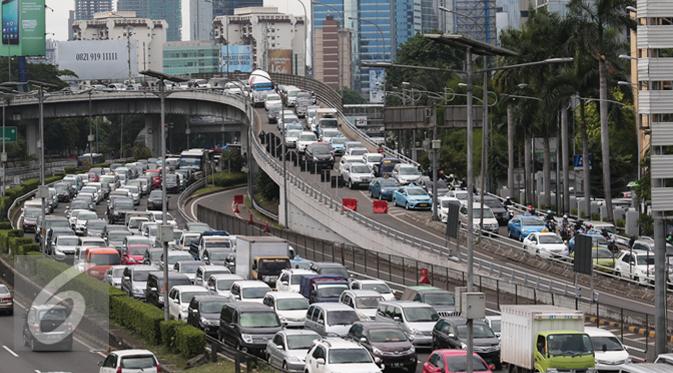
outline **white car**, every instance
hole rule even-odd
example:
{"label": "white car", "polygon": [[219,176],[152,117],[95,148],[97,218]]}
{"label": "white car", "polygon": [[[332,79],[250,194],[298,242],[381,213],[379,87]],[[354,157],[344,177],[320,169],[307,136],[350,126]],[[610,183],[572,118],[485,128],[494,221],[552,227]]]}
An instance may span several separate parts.
{"label": "white car", "polygon": [[351,147],[346,151],[345,155],[350,156],[357,156],[362,158],[364,155],[368,153],[367,149],[363,147]]}
{"label": "white car", "polygon": [[555,233],[549,232],[533,232],[524,238],[523,243],[523,250],[532,255],[538,255],[543,258],[560,257],[567,253],[567,248],[560,236]]}
{"label": "white car", "polygon": [[[498,233],[499,228],[499,224],[495,216],[490,208],[486,206],[482,206],[483,210],[483,230],[490,231],[488,232]],[[479,206],[473,206],[473,217],[472,221],[473,227],[478,228],[481,221],[481,210]],[[459,220],[462,226],[466,226],[468,221],[468,211],[467,206],[462,206],[459,210]]]}
{"label": "white car", "polygon": [[342,177],[343,175],[343,171],[345,168],[347,164],[356,163],[362,163],[362,157],[358,156],[349,156],[345,155],[340,158],[339,165],[339,173]]}
{"label": "white car", "polygon": [[375,169],[375,167],[381,163],[384,157],[384,155],[380,153],[364,153],[362,157],[363,163],[367,164],[371,169]]}
{"label": "white car", "polygon": [[395,296],[389,286],[382,280],[366,280],[354,279],[350,284],[350,289],[355,290],[370,290],[375,291],[381,295],[386,301],[391,301],[395,300]]}
{"label": "white car", "polygon": [[304,369],[304,373],[380,373],[381,369],[376,364],[367,349],[357,343],[339,338],[324,338],[315,343],[307,354]]}
{"label": "white car", "polygon": [[292,130],[286,130],[285,137],[286,147],[291,148],[297,147],[296,146],[296,144],[303,131],[294,129],[290,129]]}
{"label": "white car", "polygon": [[379,302],[384,301],[384,298],[378,292],[371,290],[346,290],[340,295],[339,302],[348,306],[354,309],[361,320],[374,320]]}
{"label": "white car", "polygon": [[265,96],[264,104],[265,110],[269,110],[271,105],[283,104],[282,103],[281,97],[279,94],[275,93],[270,93]]}
{"label": "white car", "polygon": [[329,128],[322,130],[320,134],[320,141],[327,142],[329,143],[332,138],[341,137],[343,137],[343,135],[338,129],[332,128]]}
{"label": "white car", "polygon": [[210,275],[206,282],[206,287],[211,294],[224,296],[231,297],[231,288],[234,282],[244,280],[242,276],[234,274],[228,273],[219,273]]}
{"label": "white car", "polygon": [[315,133],[308,131],[303,131],[296,142],[296,148],[299,153],[304,153],[306,149],[307,146],[318,141],[317,140]]}
{"label": "white car", "polygon": [[180,250],[187,251],[189,251],[190,246],[192,242],[198,241],[199,237],[200,237],[200,233],[190,232],[183,232],[178,242],[178,246]]}
{"label": "white car", "polygon": [[202,295],[209,294],[208,290],[200,286],[188,285],[179,285],[171,288],[168,294],[168,300],[169,314],[171,318],[179,320],[187,320],[188,315],[187,314],[189,304],[195,295]]}
{"label": "white car", "polygon": [[72,235],[60,235],[56,237],[53,251],[55,256],[63,258],[67,255],[74,255],[79,244],[79,237]]}
{"label": "white car", "polygon": [[631,363],[631,357],[622,343],[613,333],[607,330],[594,327],[585,327],[585,332],[590,337],[593,347],[595,355],[595,367],[598,372],[603,371],[614,371],[619,370],[619,365]]}
{"label": "white car", "polygon": [[156,373],[160,372],[160,365],[158,360],[152,352],[147,350],[137,350],[120,350],[111,352],[100,364],[99,373],[135,373],[139,372],[148,373]]}
{"label": "white car", "polygon": [[448,219],[449,207],[450,203],[455,200],[447,196],[438,196],[437,200],[439,207],[437,211],[438,211],[438,216],[441,222],[446,223],[447,223]]}
{"label": "white car", "polygon": [[654,253],[642,250],[631,250],[629,251],[622,251],[615,261],[615,271],[617,275],[632,279],[642,284],[654,281],[655,274]]}
{"label": "white car", "polygon": [[306,317],[306,311],[308,310],[309,306],[308,300],[301,295],[302,294],[287,292],[273,292],[273,291],[266,294],[262,302],[263,304],[272,308],[277,315],[279,319],[284,326],[290,328],[303,328]]}
{"label": "white car", "polygon": [[250,302],[262,303],[266,294],[272,290],[269,285],[261,281],[255,280],[243,280],[241,281],[235,281],[232,285],[231,290],[231,294],[237,301]]}
{"label": "white car", "polygon": [[142,224],[146,222],[150,222],[148,217],[132,217],[128,219],[128,228],[131,233],[132,234],[136,234],[141,233],[141,228]]}
{"label": "white car", "polygon": [[414,183],[419,180],[422,175],[421,174],[417,167],[411,164],[404,164],[400,163],[400,164],[395,165],[393,170],[392,175],[402,185],[407,185],[411,183]]}
{"label": "white car", "polygon": [[[162,223],[163,216],[161,211],[148,210],[147,213],[152,214],[155,223],[160,224]],[[167,211],[167,224],[169,224],[175,228],[177,228],[177,222],[175,218],[169,213]]]}
{"label": "white car", "polygon": [[127,184],[126,189],[128,189],[134,204],[135,205],[139,205],[140,201],[141,190],[139,189],[141,188],[136,185],[128,185]]}
{"label": "white car", "polygon": [[105,282],[110,285],[118,289],[121,289],[121,284],[123,275],[126,265],[114,265],[107,269],[105,276]]}
{"label": "white car", "polygon": [[301,279],[306,276],[315,275],[315,272],[307,269],[292,268],[283,270],[279,276],[279,278],[276,282],[276,290],[280,292],[290,292],[299,293],[300,287]]}
{"label": "white car", "polygon": [[72,229],[73,228],[74,230],[77,221],[77,217],[80,213],[84,212],[88,212],[91,210],[83,209],[75,209],[71,211],[69,211],[68,218],[69,223]]}
{"label": "white car", "polygon": [[454,200],[459,202],[462,206],[463,205],[467,204],[468,192],[465,190],[453,190],[448,192],[447,192],[445,196],[450,200]]}
{"label": "white car", "polygon": [[374,179],[374,173],[370,167],[363,163],[346,163],[341,171],[341,175],[344,182],[350,189],[363,186],[368,186],[370,182]]}

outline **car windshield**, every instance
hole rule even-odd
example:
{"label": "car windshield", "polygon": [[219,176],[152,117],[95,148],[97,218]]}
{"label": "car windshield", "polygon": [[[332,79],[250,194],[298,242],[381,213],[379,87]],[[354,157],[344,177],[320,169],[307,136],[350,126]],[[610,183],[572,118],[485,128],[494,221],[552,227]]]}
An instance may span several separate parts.
{"label": "car windshield", "polygon": [[363,364],[372,363],[372,359],[370,355],[366,349],[362,348],[350,348],[346,349],[333,349],[329,350],[329,364]]}
{"label": "car windshield", "polygon": [[148,276],[151,271],[147,270],[149,271],[133,271],[133,281],[142,282],[148,281],[147,280]]}
{"label": "car windshield", "polygon": [[115,201],[115,209],[124,210],[128,210],[133,209],[133,203],[131,200],[125,199],[118,199],[116,200]]}
{"label": "car windshield", "polygon": [[264,260],[259,263],[259,271],[268,274],[279,274],[283,269],[287,269],[291,267],[289,259],[280,259],[272,260]]}
{"label": "car windshield", "polygon": [[130,233],[126,232],[108,232],[107,237],[108,241],[111,242],[121,242]]}
{"label": "car windshield", "polygon": [[350,151],[350,155],[353,156],[358,156],[363,155],[367,153],[367,149],[362,148],[364,149],[356,148],[358,149],[351,149]]}
{"label": "car windshield", "polygon": [[123,357],[121,361],[120,367],[124,369],[147,369],[155,367],[156,365],[154,357],[151,355],[143,355],[141,356],[131,356]]}
{"label": "car windshield", "polygon": [[290,279],[290,284],[293,285],[300,285],[301,283],[302,278],[303,278],[306,276],[308,276],[308,274],[292,274],[291,278]]}
{"label": "car windshield", "polygon": [[321,275],[335,275],[343,277],[345,279],[349,277],[347,270],[345,268],[336,266],[334,267],[327,267],[321,268],[319,272],[320,272]]}
{"label": "car windshield", "polygon": [[208,240],[204,242],[205,244],[205,248],[208,249],[219,248],[223,248],[227,249],[231,248],[231,242],[228,240]]}
{"label": "car windshield", "polygon": [[330,154],[331,152],[331,147],[327,144],[315,144],[311,146],[310,147],[310,151],[316,155],[321,154],[319,155]]}
{"label": "car windshield", "polygon": [[503,206],[500,202],[500,201],[496,199],[486,198],[484,200],[484,204],[489,207],[492,208],[502,208]]}
{"label": "car windshield", "polygon": [[420,175],[420,173],[416,167],[400,167],[399,170],[399,174],[404,175]]}
{"label": "car windshield", "polygon": [[208,252],[208,257],[209,261],[220,261],[225,260],[228,255],[228,253],[224,251],[214,251],[212,252]]}
{"label": "car windshield", "polygon": [[0,294],[8,294],[10,293],[8,288],[4,285],[0,285]]}
{"label": "car windshield", "polygon": [[499,333],[501,330],[501,321],[499,320],[490,320],[491,328],[494,332]]}
{"label": "car windshield", "polygon": [[185,253],[184,255],[169,255],[168,258],[168,263],[171,265],[173,265],[179,261],[192,260],[192,257],[188,254]]}
{"label": "car windshield", "polygon": [[371,171],[370,168],[366,165],[353,165],[351,169],[352,172],[355,173],[364,173],[368,174],[372,172]]}
{"label": "car windshield", "polygon": [[74,237],[59,237],[57,240],[57,245],[62,246],[77,246],[78,242],[79,242],[78,238]]}
{"label": "car windshield", "polygon": [[142,245],[144,246],[137,245],[127,246],[127,255],[144,255],[145,250],[149,247]]}
{"label": "car windshield", "polygon": [[296,138],[300,136],[302,131],[298,130],[287,130],[286,133],[286,138]]}
{"label": "car windshield", "polygon": [[24,218],[30,218],[34,219],[41,215],[41,209],[25,209],[24,212]]}
{"label": "car windshield", "polygon": [[647,256],[649,255],[638,255],[637,258],[637,265],[646,266],[650,265],[653,266],[654,264],[654,257],[653,255]]}
{"label": "car windshield", "polygon": [[120,258],[118,254],[96,254],[91,256],[91,263],[92,263],[96,265],[115,265],[120,264]]}
{"label": "car windshield", "polygon": [[180,296],[181,298],[181,302],[186,304],[190,302],[194,296],[201,294],[204,294],[205,292],[206,291],[202,292],[196,291],[198,292],[181,292]]}
{"label": "car windshield", "polygon": [[543,226],[545,225],[543,221],[539,218],[530,216],[524,216],[526,217],[521,217],[521,221],[522,225],[527,226]]}
{"label": "car windshield", "polygon": [[196,273],[198,267],[203,264],[200,262],[183,262],[181,263],[180,264],[180,268],[179,272],[184,273]]}
{"label": "car windshield", "polygon": [[291,310],[306,310],[309,306],[308,302],[305,298],[301,297],[302,298],[284,299],[276,299],[276,306],[278,310],[288,311]]}
{"label": "car windshield", "polygon": [[100,247],[105,247],[106,245],[104,241],[92,240],[83,240],[81,244],[81,246],[85,248]]}
{"label": "car windshield", "polygon": [[340,296],[342,292],[348,288],[346,285],[319,285],[317,289],[317,293],[318,297],[333,297],[335,298]]}
{"label": "car windshield", "polygon": [[[467,361],[466,356],[451,356],[447,357],[447,362],[449,372],[466,372],[466,363]],[[487,371],[489,370],[485,365],[482,359],[475,356],[472,357],[473,365],[473,371]]]}
{"label": "car windshield", "polygon": [[95,212],[83,211],[84,212],[80,212],[77,217],[80,220],[85,220],[96,219],[98,218]]}
{"label": "car windshield", "polygon": [[348,140],[344,137],[342,137],[338,136],[340,137],[335,137],[331,138],[330,142],[333,144],[343,144]]}
{"label": "car windshield", "polygon": [[243,288],[242,291],[243,298],[248,299],[260,299],[264,297],[266,293],[270,291],[270,287],[251,287],[247,288]]}
{"label": "car windshield", "polygon": [[66,309],[61,307],[52,308],[45,310],[39,312],[38,318],[42,320],[51,320],[60,321],[64,320],[68,317],[68,313],[69,313]]}
{"label": "car windshield", "polygon": [[367,155],[367,162],[381,162],[382,158],[383,160],[383,155],[381,154],[369,154],[371,155]]}
{"label": "car windshield", "polygon": [[316,135],[311,133],[312,134],[303,134],[300,136],[300,140],[303,141],[316,141]]}
{"label": "car windshield", "polygon": [[377,292],[381,294],[389,294],[392,292],[388,285],[384,283],[372,283],[370,284],[362,284],[361,287],[364,290],[372,290]]}
{"label": "car windshield", "polygon": [[274,312],[244,312],[240,314],[240,326],[246,328],[269,328],[280,327],[280,322],[278,318]]}
{"label": "car windshield", "polygon": [[594,353],[592,343],[588,335],[584,334],[554,334],[547,337],[547,344],[549,353],[553,356],[569,356],[586,355]]}
{"label": "car windshield", "polygon": [[381,301],[383,297],[356,297],[355,302],[357,308],[362,309],[376,309],[378,305],[379,301]]}
{"label": "car windshield", "polygon": [[311,334],[304,335],[288,335],[287,338],[288,350],[306,350],[312,347],[315,340],[320,338],[319,336]]}
{"label": "car windshield", "polygon": [[563,242],[561,238],[556,235],[552,234],[547,234],[549,235],[540,235],[539,238],[539,242],[542,244],[562,244]]}
{"label": "car windshield", "polygon": [[609,249],[600,247],[598,248],[594,248],[592,252],[592,257],[596,259],[610,259],[614,258],[614,255]]}
{"label": "car windshield", "polygon": [[386,179],[383,179],[381,182],[381,186],[384,187],[394,187],[399,185],[399,182],[398,184],[397,180],[390,178]]}
{"label": "car windshield", "polygon": [[238,279],[222,279],[216,281],[216,286],[217,290],[230,290],[232,286],[232,284]]}
{"label": "car windshield", "polygon": [[401,330],[397,329],[384,329],[378,330],[374,329],[374,330],[369,331],[369,341],[377,343],[394,342],[401,342],[408,341],[407,337]]}
{"label": "car windshield", "polygon": [[447,292],[439,291],[435,291],[433,292],[429,292],[424,294],[423,298],[423,302],[432,305],[451,306],[455,305],[455,299],[454,295]]}
{"label": "car windshield", "polygon": [[606,336],[604,337],[591,337],[591,339],[594,351],[598,352],[601,351],[623,351],[624,348],[620,342],[616,337],[610,336]]}
{"label": "car windshield", "polygon": [[87,228],[89,229],[102,230],[107,224],[102,220],[92,220],[87,223]]}
{"label": "car windshield", "polygon": [[215,301],[203,301],[199,303],[199,309],[201,313],[218,313],[218,315],[221,311],[223,306],[228,303],[227,301],[217,300]]}
{"label": "car windshield", "polygon": [[408,188],[407,190],[407,194],[411,196],[428,196],[427,191],[426,193],[423,189],[417,188]]}
{"label": "car windshield", "polygon": [[[127,239],[127,245],[138,244],[143,244],[150,245],[151,243],[149,239],[145,237],[143,237],[129,236]],[[124,233],[127,235],[128,235],[128,233]]]}
{"label": "car windshield", "polygon": [[[478,323],[474,323],[473,327],[474,333],[474,338],[494,338],[495,334],[493,333],[492,329],[485,324]],[[467,338],[467,331],[468,329],[466,323],[461,325],[457,325],[457,333],[460,338]]]}
{"label": "car windshield", "polygon": [[404,309],[404,314],[407,322],[435,322],[439,320],[439,316],[433,308],[429,307],[408,307]]}
{"label": "car windshield", "polygon": [[338,122],[337,124],[337,119],[321,119],[320,122],[320,127],[323,128],[337,128]]}
{"label": "car windshield", "polygon": [[[491,209],[489,208],[484,208],[483,211],[484,218],[491,218],[491,219],[495,218],[495,217]],[[480,218],[482,209],[480,208],[473,208],[473,216],[476,218]]]}

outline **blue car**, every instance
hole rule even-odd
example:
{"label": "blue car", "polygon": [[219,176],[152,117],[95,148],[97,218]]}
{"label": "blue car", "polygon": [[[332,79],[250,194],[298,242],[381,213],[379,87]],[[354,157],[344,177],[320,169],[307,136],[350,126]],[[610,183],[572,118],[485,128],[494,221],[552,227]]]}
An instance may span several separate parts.
{"label": "blue car", "polygon": [[400,186],[399,182],[393,178],[376,178],[369,183],[369,189],[370,197],[382,200],[384,199],[390,201],[393,199],[393,194]]}
{"label": "blue car", "polygon": [[422,188],[414,186],[409,186],[405,187],[399,188],[393,193],[393,197],[392,201],[395,206],[402,206],[408,209],[422,209],[427,210],[431,209],[432,204],[432,200],[429,194]]}
{"label": "blue car", "polygon": [[[584,234],[591,237],[593,247],[601,247],[608,248],[609,245],[608,242],[601,232],[596,230],[590,230]],[[568,241],[569,252],[574,252],[575,246],[575,236]]]}
{"label": "blue car", "polygon": [[542,219],[535,216],[523,215],[519,215],[514,217],[508,222],[507,226],[508,234],[510,238],[517,239],[521,241],[527,236],[531,233],[536,232],[542,232],[546,227],[544,222]]}

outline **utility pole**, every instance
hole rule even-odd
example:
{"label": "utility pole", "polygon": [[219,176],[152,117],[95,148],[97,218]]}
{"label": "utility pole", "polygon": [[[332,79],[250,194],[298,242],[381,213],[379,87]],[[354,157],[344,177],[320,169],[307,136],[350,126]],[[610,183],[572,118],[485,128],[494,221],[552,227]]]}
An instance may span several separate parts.
{"label": "utility pole", "polygon": [[126,34],[127,38],[127,50],[128,78],[128,83],[130,84],[132,80],[132,76],[131,57],[131,27],[129,26],[128,25]]}

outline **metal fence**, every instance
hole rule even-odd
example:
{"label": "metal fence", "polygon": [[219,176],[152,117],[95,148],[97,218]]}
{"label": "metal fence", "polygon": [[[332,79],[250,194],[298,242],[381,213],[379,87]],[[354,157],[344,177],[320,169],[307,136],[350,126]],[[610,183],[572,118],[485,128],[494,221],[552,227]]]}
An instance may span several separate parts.
{"label": "metal fence", "polygon": [[[381,253],[356,246],[324,240],[299,234],[295,232],[261,223],[237,218],[200,205],[197,213],[199,221],[204,222],[217,229],[222,229],[237,235],[272,235],[286,239],[303,258],[314,261],[326,261],[340,263],[360,276],[376,278],[389,282],[393,288],[401,288],[418,284],[420,268],[427,268],[432,285],[452,291],[457,287],[466,287],[466,272],[437,263],[427,263],[408,257]],[[649,342],[653,340],[649,332],[653,329],[654,315],[607,305],[568,291],[567,288],[557,288],[551,281],[546,289],[540,289],[539,283],[522,284],[494,273],[484,274],[477,270],[475,274],[475,286],[487,295],[487,307],[492,311],[498,311],[500,304],[550,304],[578,309],[584,312],[588,320],[598,326],[608,326],[623,338],[624,334],[635,333],[641,335],[644,340],[641,346],[631,346],[632,353],[641,358],[652,359],[654,351],[648,348]]]}

